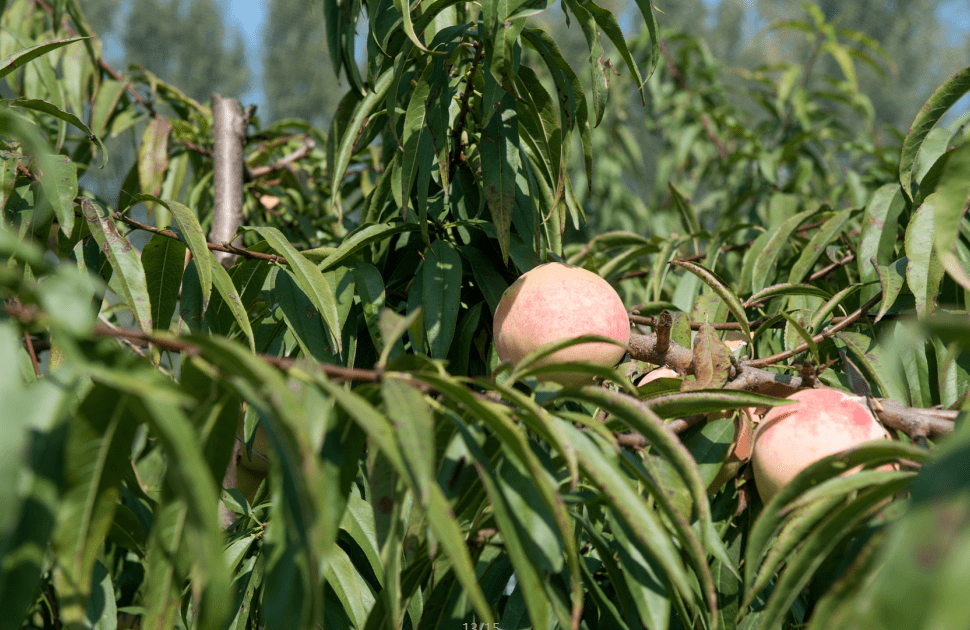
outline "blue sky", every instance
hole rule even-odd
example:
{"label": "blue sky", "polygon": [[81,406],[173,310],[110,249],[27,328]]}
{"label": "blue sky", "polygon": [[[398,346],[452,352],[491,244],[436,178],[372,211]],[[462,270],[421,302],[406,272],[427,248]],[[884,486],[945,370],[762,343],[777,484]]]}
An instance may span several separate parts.
{"label": "blue sky", "polygon": [[[226,9],[226,17],[229,22],[239,29],[245,39],[250,68],[258,73],[261,68],[258,57],[261,46],[261,32],[265,17],[265,0],[225,0],[229,3]],[[263,96],[259,87],[260,82],[259,77],[255,76],[252,83],[253,88],[241,98],[245,102],[254,102],[258,105],[262,104]]]}
{"label": "blue sky", "polygon": [[[259,54],[261,46],[261,32],[265,19],[267,0],[223,0],[226,4],[226,19],[238,28],[245,38],[250,68],[257,73],[260,71]],[[957,31],[964,33],[970,32],[970,10],[966,0],[951,0],[940,7],[939,16],[948,23],[957,27]],[[260,87],[260,76],[254,76],[251,90],[242,97],[243,102],[262,104],[263,97]],[[704,0],[710,6],[716,6],[721,0]],[[313,0],[314,10],[320,11],[320,0]],[[748,0],[752,5],[756,0]]]}

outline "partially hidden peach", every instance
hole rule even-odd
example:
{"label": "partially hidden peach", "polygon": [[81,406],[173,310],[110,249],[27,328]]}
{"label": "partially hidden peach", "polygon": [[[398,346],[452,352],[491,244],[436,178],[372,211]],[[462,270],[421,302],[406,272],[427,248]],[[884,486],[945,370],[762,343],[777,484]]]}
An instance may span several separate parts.
{"label": "partially hidden peach", "polygon": [[[547,263],[536,267],[520,277],[505,291],[496,310],[493,329],[496,352],[501,360],[515,364],[528,354],[545,344],[588,334],[597,334],[614,339],[625,345],[629,340],[630,330],[627,312],[618,294],[606,280],[584,268],[558,263]],[[615,366],[626,352],[623,346],[599,342],[576,345],[559,351],[541,360],[538,365],[583,361],[608,366]],[[544,379],[566,385],[578,385],[590,382],[593,377],[579,372],[563,371],[540,376]]]}
{"label": "partially hidden peach", "polygon": [[679,378],[680,376],[677,372],[669,368],[664,367],[660,367],[637,377],[635,385],[641,386],[661,378]]}
{"label": "partially hidden peach", "polygon": [[873,440],[889,438],[889,434],[875,418],[863,399],[834,389],[806,389],[788,396],[797,403],[770,409],[756,430],[752,459],[753,472],[758,492],[764,502],[768,502],[801,471],[822,458]]}

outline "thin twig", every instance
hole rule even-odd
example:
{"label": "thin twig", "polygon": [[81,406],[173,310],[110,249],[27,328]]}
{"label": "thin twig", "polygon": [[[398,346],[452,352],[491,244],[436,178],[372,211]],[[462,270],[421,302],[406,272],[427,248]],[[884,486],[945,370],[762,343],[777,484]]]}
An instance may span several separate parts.
{"label": "thin twig", "polygon": [[23,334],[24,334],[25,345],[31,360],[34,371],[37,378],[42,378],[43,376],[35,350],[29,332],[25,330]]}
{"label": "thin twig", "polygon": [[315,147],[315,141],[309,136],[305,136],[302,145],[289,154],[281,158],[273,164],[250,168],[247,168],[247,176],[251,178],[255,178],[288,168],[293,163],[307,156],[311,150]]}
{"label": "thin twig", "polygon": [[[837,324],[825,329],[820,333],[812,338],[813,342],[817,344],[822,341],[833,336],[867,314],[870,308],[879,303],[882,298],[882,293],[881,291],[851,314],[843,319]],[[793,349],[764,358],[746,363],[751,367],[761,367],[782,361],[809,349],[808,343],[806,342]]]}
{"label": "thin twig", "polygon": [[[278,264],[288,264],[287,259],[283,256],[258,252],[254,252],[236,247],[216,244],[207,241],[206,245],[209,250],[228,253]],[[109,212],[111,218],[122,222],[132,227],[165,237],[180,240],[179,236],[172,231],[158,228],[141,222],[116,212]],[[79,212],[75,215],[81,216]]]}

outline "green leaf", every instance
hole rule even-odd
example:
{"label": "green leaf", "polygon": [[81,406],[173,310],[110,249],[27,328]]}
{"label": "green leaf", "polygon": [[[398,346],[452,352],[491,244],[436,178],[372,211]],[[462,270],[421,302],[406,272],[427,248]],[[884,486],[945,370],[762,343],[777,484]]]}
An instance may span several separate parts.
{"label": "green leaf", "polygon": [[[557,88],[560,105],[560,115],[563,121],[561,126],[565,133],[576,124],[579,128],[587,179],[591,188],[592,184],[592,146],[591,131],[588,118],[588,108],[581,82],[564,58],[555,41],[545,32],[540,29],[527,28],[522,31],[523,43],[531,47],[539,53],[550,72]],[[563,162],[568,162],[564,152]],[[564,150],[568,145],[564,143]]]}
{"label": "green leaf", "polygon": [[812,237],[791,269],[788,281],[792,283],[800,283],[810,271],[830,243],[839,237],[843,228],[855,211],[850,209],[839,212],[827,220]]}
{"label": "green leaf", "polygon": [[121,236],[108,212],[96,201],[86,198],[81,200],[81,210],[96,241],[107,257],[120,283],[126,303],[142,331],[149,333],[153,328],[151,306],[144,269],[139,255],[128,240]]}
{"label": "green leaf", "polygon": [[785,400],[750,392],[719,390],[698,390],[687,392],[675,392],[652,396],[641,402],[661,418],[670,419],[700,413],[707,413],[725,410],[753,407],[772,407],[791,403]]}
{"label": "green leaf", "polygon": [[82,37],[76,37],[74,38],[59,40],[53,40],[18,50],[0,60],[0,78],[4,77],[31,61],[53,50],[88,38]]}
{"label": "green leaf", "polygon": [[432,357],[439,359],[447,357],[456,328],[461,295],[462,267],[461,258],[456,249],[449,242],[439,239],[432,244],[425,258],[423,269],[423,297],[422,301],[427,342]]}
{"label": "green leaf", "polygon": [[[895,251],[897,243],[897,229],[899,217],[906,205],[899,186],[887,183],[875,192],[866,207],[859,240],[857,259],[861,282],[869,282],[875,279],[877,275],[871,261],[874,256],[878,265],[887,265],[896,258]],[[873,296],[876,289],[874,288],[862,295],[866,299]]]}
{"label": "green leaf", "polygon": [[481,291],[491,311],[494,315],[502,296],[509,285],[488,258],[478,249],[471,246],[460,246],[459,251],[467,260],[476,284]]}
{"label": "green leaf", "polygon": [[657,24],[653,5],[650,0],[636,0],[637,5],[644,19],[650,39],[650,45],[647,51],[647,58],[645,61],[645,74],[643,80],[643,85],[650,78],[658,65],[661,55],[659,28]]}
{"label": "green leaf", "polygon": [[423,51],[430,52],[423,44],[418,37],[415,31],[413,22],[411,16],[411,6],[408,0],[393,0],[395,8],[399,12],[403,19],[403,30],[414,46]]}
{"label": "green leaf", "polygon": [[[405,116],[401,142],[402,146],[401,167],[395,173],[399,179],[395,181],[403,204],[401,210],[403,217],[407,220],[410,194],[417,180],[419,168],[429,168],[434,156],[432,146],[423,140],[427,134],[427,120],[431,87],[431,79],[435,65],[429,64],[425,69],[410,94],[408,108]],[[415,192],[419,198],[428,196],[427,190],[419,190]],[[426,229],[422,224],[422,231]]]}
{"label": "green leaf", "polygon": [[534,146],[534,151],[541,159],[541,164],[553,193],[553,203],[559,203],[565,192],[566,166],[562,156],[568,152],[568,147],[563,144],[566,139],[561,128],[559,115],[556,102],[551,97],[534,71],[527,66],[520,66],[515,80],[522,100],[518,103],[517,112],[521,127],[526,132],[521,138]]}
{"label": "green leaf", "polygon": [[944,268],[934,247],[936,206],[943,201],[936,193],[931,193],[914,213],[906,230],[905,241],[905,249],[907,260],[906,280],[916,300],[916,311],[921,317],[933,312],[937,306],[939,288],[944,275]]}
{"label": "green leaf", "polygon": [[240,298],[238,291],[229,274],[221,264],[213,256],[207,256],[212,276],[213,284],[222,300],[222,304],[226,305],[248,341],[251,350],[255,351],[255,345],[253,332],[247,311]]}
{"label": "green leaf", "polygon": [[[429,487],[428,521],[443,551],[451,561],[451,565],[459,582],[463,587],[476,613],[483,623],[492,621],[492,612],[482,593],[459,525],[451,514],[451,510],[438,485],[434,484]],[[320,385],[345,409],[364,430],[377,448],[388,457],[398,474],[407,477],[407,467],[394,438],[394,428],[381,413],[359,396],[327,381],[320,381]]]}
{"label": "green leaf", "polygon": [[670,263],[688,270],[706,283],[724,302],[741,326],[742,331],[750,342],[751,338],[750,330],[743,305],[739,298],[723,280],[713,272],[696,263],[677,260]]}
{"label": "green leaf", "polygon": [[508,263],[510,232],[515,201],[515,178],[519,165],[518,138],[518,127],[515,98],[504,92],[496,112],[491,118],[487,126],[482,132],[481,145],[484,193],[498,237],[498,241],[502,252],[503,262]]}
{"label": "green leaf", "polygon": [[184,267],[186,247],[181,241],[155,234],[142,250],[141,259],[146,274],[148,295],[151,302],[151,316],[156,328],[164,330],[168,329],[178,301]]}
{"label": "green leaf", "polygon": [[365,628],[368,614],[375,604],[376,599],[369,584],[363,577],[354,565],[347,553],[340,546],[335,546],[328,559],[325,576],[327,581],[327,585],[334,589],[338,599],[342,605],[344,612],[349,618],[355,628]]}
{"label": "green leaf", "polygon": [[399,442],[401,453],[418,500],[421,506],[426,509],[429,501],[433,472],[436,466],[433,455],[435,449],[434,440],[434,420],[427,403],[421,393],[411,385],[403,381],[390,378],[383,381],[381,385],[381,393],[389,419],[393,425]]}
{"label": "green leaf", "polygon": [[784,249],[790,242],[793,233],[802,223],[816,212],[815,210],[806,210],[791,217],[781,223],[777,228],[772,230],[762,250],[758,253],[752,269],[752,289],[758,290],[766,286],[775,275],[774,271],[777,267],[779,260]]}
{"label": "green leaf", "polygon": [[78,195],[77,166],[66,156],[58,154],[52,156],[46,161],[47,165],[41,176],[41,180],[48,200],[54,209],[63,235],[70,236],[74,226],[74,200]]}
{"label": "green leaf", "polygon": [[[212,277],[211,264],[205,264],[214,258],[208,249],[206,238],[195,212],[186,206],[174,200],[168,200],[163,203],[171,213],[179,229],[181,238],[192,254],[194,260],[198,261],[199,280],[202,293],[202,304],[203,312],[207,309],[211,297],[212,283]],[[143,200],[141,194],[132,199],[132,205]]]}
{"label": "green leaf", "polygon": [[282,270],[276,274],[275,282],[276,298],[288,326],[295,336],[305,356],[309,356],[322,363],[335,363],[337,356],[330,344],[332,337],[318,310],[303,290],[291,272],[287,270]]}
{"label": "green leaf", "polygon": [[702,582],[705,595],[701,596],[695,592],[691,579],[670,535],[665,533],[658,516],[648,505],[645,499],[635,490],[615,459],[607,454],[614,449],[602,444],[592,433],[583,433],[569,425],[562,426],[565,435],[576,450],[580,465],[585,475],[608,503],[612,512],[625,522],[638,545],[656,561],[672,585],[687,599],[697,606],[711,609],[715,607],[713,587],[709,574],[696,576]]}
{"label": "green leaf", "polygon": [[[369,246],[404,232],[414,230],[416,226],[408,225],[382,223],[378,224],[363,225],[344,237],[339,247],[325,258],[319,265],[320,270],[326,272],[345,262],[349,258]],[[313,250],[301,252],[305,255],[309,255]]]}
{"label": "green leaf", "polygon": [[108,122],[114,114],[118,104],[127,87],[126,82],[110,79],[103,79],[98,87],[92,107],[90,122],[93,135],[100,137],[104,135],[107,130]]}
{"label": "green leaf", "polygon": [[[641,103],[645,104],[645,97],[643,89],[644,81],[641,76],[638,65],[627,45],[625,37],[613,13],[608,10],[597,5],[590,1],[585,3],[584,7],[592,13],[598,26],[608,38],[625,62],[641,98]],[[611,65],[606,65],[601,71],[605,73],[609,71],[616,72]],[[646,16],[649,29],[652,16],[652,12],[650,16]]]}
{"label": "green leaf", "polygon": [[[172,129],[172,123],[164,116],[156,115],[145,129],[139,145],[137,166],[140,191],[157,197],[161,192],[169,162],[168,149],[169,136]],[[146,204],[151,215],[155,208],[150,204]]]}
{"label": "green leaf", "polygon": [[[106,150],[101,140],[75,115],[64,111],[52,104],[38,99],[15,99],[17,100],[7,101],[7,104],[34,110],[53,116],[58,119],[70,124],[84,133],[90,141],[94,142],[101,151],[102,155],[101,167],[103,168],[106,163],[108,158]],[[0,77],[4,76],[1,70],[0,72]],[[66,42],[69,43],[77,40],[71,40]]]}
{"label": "green leaf", "polygon": [[832,297],[831,293],[823,289],[811,284],[796,284],[784,283],[766,287],[750,296],[743,305],[747,308],[754,306],[758,303],[777,296],[787,296],[804,295],[818,297],[827,300]]}
{"label": "green leaf", "polygon": [[970,143],[966,143],[940,157],[923,179],[915,202],[918,206],[931,196],[936,197],[934,204],[934,220],[935,234],[934,245],[938,255],[942,255],[953,250],[956,244],[961,223],[970,204],[970,183],[967,178],[970,171]]}
{"label": "green leaf", "polygon": [[912,180],[916,157],[928,133],[950,108],[970,90],[970,67],[955,74],[936,89],[920,110],[902,144],[899,167],[899,180],[904,194],[913,201]]}
{"label": "green leaf", "polygon": [[335,290],[322,272],[290,244],[286,238],[278,229],[270,227],[253,227],[252,229],[261,235],[276,252],[285,257],[297,283],[323,318],[331,335],[331,343],[338,353],[342,352],[341,330],[342,326],[337,309]]}
{"label": "green leaf", "polygon": [[331,202],[335,202],[340,191],[342,181],[349,166],[352,155],[359,149],[357,142],[376,105],[383,100],[394,76],[393,68],[384,72],[376,81],[371,92],[359,102],[337,146],[335,158],[331,167]]}
{"label": "green leaf", "polygon": [[62,499],[54,538],[58,568],[55,577],[58,589],[62,620],[79,622],[86,617],[86,604],[92,589],[92,576],[98,553],[110,528],[116,506],[119,501],[124,467],[128,464],[131,444],[138,421],[147,419],[136,414],[134,419],[127,408],[130,397],[105,385],[96,385],[88,394],[78,409],[72,423],[65,464],[66,489]]}
{"label": "green leaf", "polygon": [[549,628],[554,618],[549,595],[545,585],[540,564],[541,554],[535,553],[534,543],[531,539],[534,533],[521,522],[522,513],[515,510],[508,499],[509,490],[503,490],[505,484],[493,469],[489,458],[481,448],[485,438],[479,431],[474,436],[470,427],[456,422],[457,429],[464,439],[469,452],[474,459],[476,470],[489,498],[495,520],[502,535],[505,549],[516,572],[517,581],[524,597],[531,622]]}

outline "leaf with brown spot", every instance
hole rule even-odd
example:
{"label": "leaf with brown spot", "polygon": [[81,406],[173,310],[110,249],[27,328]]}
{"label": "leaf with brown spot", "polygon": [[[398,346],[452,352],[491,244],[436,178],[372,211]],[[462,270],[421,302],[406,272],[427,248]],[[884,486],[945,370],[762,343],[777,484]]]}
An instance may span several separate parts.
{"label": "leaf with brown spot", "polygon": [[[172,125],[168,119],[158,114],[144,131],[139,149],[138,164],[138,174],[141,191],[156,196],[160,196],[168,164],[168,140]],[[154,212],[155,204],[145,202],[150,215]]]}
{"label": "leaf with brown spot", "polygon": [[714,327],[707,323],[703,323],[694,338],[693,348],[695,381],[685,381],[682,387],[682,391],[690,391],[700,389],[720,389],[726,384],[731,363],[731,351],[720,339]]}

